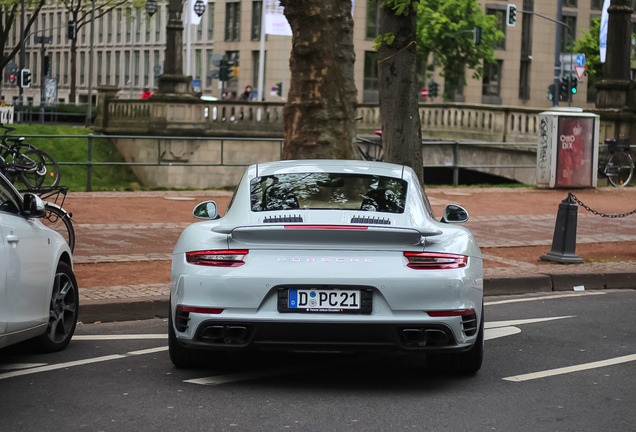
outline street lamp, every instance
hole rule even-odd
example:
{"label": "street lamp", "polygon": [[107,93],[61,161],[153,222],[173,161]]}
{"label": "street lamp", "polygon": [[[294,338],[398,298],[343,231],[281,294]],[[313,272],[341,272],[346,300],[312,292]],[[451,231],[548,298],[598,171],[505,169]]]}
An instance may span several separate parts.
{"label": "street lamp", "polygon": [[196,14],[200,17],[204,14],[205,10],[205,5],[203,1],[201,0],[197,0],[194,4],[194,10]]}
{"label": "street lamp", "polygon": [[157,0],[147,0],[145,6],[145,10],[147,14],[151,17],[156,13],[158,8],[157,4]]}

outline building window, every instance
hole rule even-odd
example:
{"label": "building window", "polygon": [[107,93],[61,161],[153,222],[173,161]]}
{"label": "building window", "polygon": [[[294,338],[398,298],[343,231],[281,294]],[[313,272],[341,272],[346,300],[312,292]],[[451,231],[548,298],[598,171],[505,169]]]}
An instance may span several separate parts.
{"label": "building window", "polygon": [[106,18],[107,26],[107,43],[112,43],[113,27],[113,15],[111,10],[105,17]]}
{"label": "building window", "polygon": [[591,0],[591,9],[594,10],[600,10],[602,9],[603,1],[604,0]]}
{"label": "building window", "polygon": [[61,56],[60,52],[56,52],[58,53],[55,53],[55,77],[59,80],[61,76]]}
{"label": "building window", "polygon": [[130,52],[126,51],[124,55],[125,59],[124,60],[124,81],[123,85],[126,86],[131,84],[131,78],[130,74],[131,68],[131,57]]}
{"label": "building window", "polygon": [[158,80],[158,76],[161,74],[160,53],[157,49],[154,52],[154,62],[153,66],[154,82],[156,84]]}
{"label": "building window", "polygon": [[379,102],[378,77],[377,52],[373,51],[365,51],[364,56],[364,69],[363,92],[363,102]]}
{"label": "building window", "polygon": [[501,91],[501,80],[502,60],[497,60],[497,63],[487,63],[484,67],[484,74],[482,86],[482,103],[489,104],[501,104],[500,89]]}
{"label": "building window", "polygon": [[59,11],[57,14],[57,26],[56,43],[59,45],[61,45],[61,36],[63,31],[62,28],[62,15]]}
{"label": "building window", "polygon": [[231,0],[227,0],[226,5],[226,16],[225,41],[240,41],[240,7],[241,5],[239,1]]}
{"label": "building window", "polygon": [[102,71],[103,53],[98,51],[97,56],[97,84],[101,86],[103,77]]}
{"label": "building window", "polygon": [[107,50],[106,55],[106,65],[105,69],[106,75],[106,80],[105,84],[110,85],[111,85],[111,52]]}
{"label": "building window", "polygon": [[376,38],[378,34],[379,30],[379,0],[367,0],[366,28],[366,39],[370,39],[372,40]]}
{"label": "building window", "polygon": [[134,54],[134,85],[137,87],[141,86],[140,85],[140,51],[135,51]]}
{"label": "building window", "polygon": [[562,7],[569,7],[574,8],[578,7],[577,4],[577,0],[562,0]]}
{"label": "building window", "polygon": [[209,4],[208,2],[207,19],[207,31],[208,35],[207,36],[208,41],[213,41],[214,39],[214,29],[215,13],[214,15],[215,9],[215,3],[211,2]]}
{"label": "building window", "polygon": [[161,38],[161,30],[162,26],[161,24],[162,12],[161,7],[159,4],[157,7],[157,11],[155,15],[156,16],[155,27],[155,42],[160,42]]}
{"label": "building window", "polygon": [[84,52],[80,53],[80,84],[84,84],[85,80],[86,60],[86,56]]}
{"label": "building window", "polygon": [[118,8],[117,13],[116,24],[116,41],[117,43],[121,43],[122,33],[122,10]]}
{"label": "building window", "polygon": [[125,31],[126,33],[125,40],[126,44],[131,42],[132,32],[133,18],[131,18],[127,17],[125,27],[126,27]]}
{"label": "building window", "polygon": [[144,20],[145,26],[144,24],[145,30],[145,40],[146,42],[150,42],[151,38],[151,21],[150,19],[146,19]]}
{"label": "building window", "polygon": [[[495,28],[502,32],[506,35],[506,29],[507,27],[505,23],[506,14],[506,10],[502,7],[503,8],[488,7],[486,13],[488,15],[494,15],[496,19],[495,20]],[[503,40],[498,41],[493,44],[493,48],[498,49],[505,49],[506,45],[506,38],[502,39]]]}
{"label": "building window", "polygon": [[571,51],[572,39],[576,37],[576,24],[577,22],[576,15],[566,15],[564,14],[562,18],[567,25],[567,27],[562,25],[561,50],[562,53],[568,53]]}
{"label": "building window", "polygon": [[69,54],[68,52],[64,52],[63,57],[64,57],[63,66],[63,82],[64,84],[68,84],[69,76],[68,77],[69,63]]}
{"label": "building window", "polygon": [[144,54],[143,62],[144,64],[144,86],[149,86],[150,80],[150,51],[145,49]]}
{"label": "building window", "polygon": [[124,84],[120,82],[121,73],[120,75],[121,59],[121,54],[118,50],[115,53],[115,85],[119,85],[121,86]]}
{"label": "building window", "polygon": [[104,16],[100,16],[102,17],[99,17],[97,26],[98,28],[98,43],[103,43],[104,27]]}
{"label": "building window", "polygon": [[262,18],[262,1],[252,1],[252,15],[251,38],[252,41],[260,41],[261,30]]}

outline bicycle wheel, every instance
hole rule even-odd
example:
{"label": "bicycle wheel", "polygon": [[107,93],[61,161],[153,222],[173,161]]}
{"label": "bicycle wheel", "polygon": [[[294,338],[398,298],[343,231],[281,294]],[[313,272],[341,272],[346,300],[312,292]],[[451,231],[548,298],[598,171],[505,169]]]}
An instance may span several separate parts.
{"label": "bicycle wheel", "polygon": [[75,235],[70,213],[68,213],[60,207],[51,203],[45,202],[45,210],[46,208],[45,216],[40,220],[44,225],[52,229],[62,235],[73,253],[75,240]]}
{"label": "bicycle wheel", "polygon": [[616,187],[625,187],[629,182],[633,174],[634,164],[630,154],[624,151],[620,151],[612,154],[609,158],[605,169],[605,173],[610,183]]}
{"label": "bicycle wheel", "polygon": [[48,188],[54,187],[59,184],[60,176],[60,170],[59,166],[52,156],[42,150],[36,149],[32,149],[26,151],[19,156],[20,164],[23,167],[20,172],[21,179],[27,189]]}

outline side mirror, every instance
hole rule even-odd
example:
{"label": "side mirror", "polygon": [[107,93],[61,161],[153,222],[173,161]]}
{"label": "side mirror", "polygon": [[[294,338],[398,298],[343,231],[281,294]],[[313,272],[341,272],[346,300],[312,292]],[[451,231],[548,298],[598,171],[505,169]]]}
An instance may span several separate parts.
{"label": "side mirror", "polygon": [[218,207],[215,201],[206,201],[201,203],[200,203],[194,208],[193,212],[193,216],[198,219],[218,219],[220,216],[218,212]]}
{"label": "side mirror", "polygon": [[25,193],[23,198],[24,208],[23,214],[27,217],[32,218],[39,218],[44,216],[46,211],[45,208],[44,203],[40,197],[32,193]]}
{"label": "side mirror", "polygon": [[468,212],[462,207],[454,204],[450,204],[445,207],[443,215],[441,222],[446,223],[461,223],[466,222],[469,218]]}

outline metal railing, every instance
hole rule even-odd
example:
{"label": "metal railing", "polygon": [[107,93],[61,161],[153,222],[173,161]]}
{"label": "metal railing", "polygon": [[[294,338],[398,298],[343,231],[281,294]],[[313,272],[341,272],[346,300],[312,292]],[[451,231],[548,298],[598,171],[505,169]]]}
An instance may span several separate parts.
{"label": "metal railing", "polygon": [[[232,142],[274,142],[279,144],[279,155],[282,155],[283,138],[197,137],[169,136],[138,136],[116,135],[98,135],[90,134],[86,135],[22,135],[28,140],[32,138],[45,139],[55,141],[67,141],[63,145],[68,144],[69,140],[86,140],[87,157],[86,161],[66,161],[58,160],[59,166],[86,166],[86,191],[92,191],[92,171],[95,166],[164,167],[186,166],[193,167],[246,167],[254,163],[228,160],[226,153],[227,148],[232,146]],[[453,172],[453,184],[458,185],[460,169],[482,169],[493,168],[536,169],[536,164],[476,164],[462,161],[461,149],[473,147],[536,151],[536,143],[522,143],[438,141],[422,141],[425,156],[427,145],[452,146],[452,159],[451,163],[435,164],[424,164],[424,168],[451,168]],[[151,160],[139,162],[117,161],[97,161],[93,160],[95,141],[100,139],[111,140],[115,139],[154,141],[156,152]],[[197,162],[165,160],[166,141],[188,141],[212,142],[221,144],[218,161]]]}

